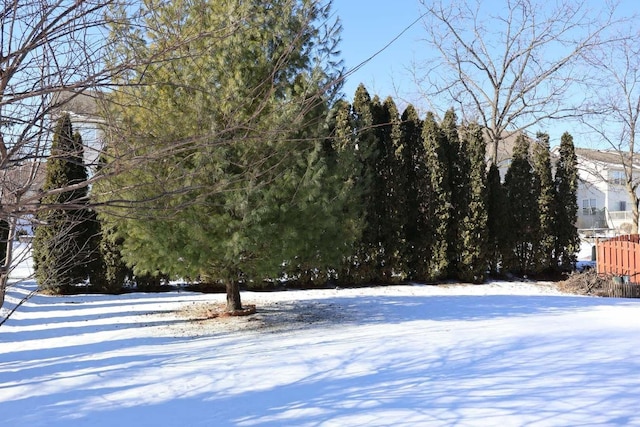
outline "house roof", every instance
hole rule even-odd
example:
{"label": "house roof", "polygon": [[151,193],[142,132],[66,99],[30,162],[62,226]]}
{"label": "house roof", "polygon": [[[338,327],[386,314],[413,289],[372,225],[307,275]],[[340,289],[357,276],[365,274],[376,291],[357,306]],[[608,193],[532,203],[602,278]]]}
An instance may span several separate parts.
{"label": "house roof", "polygon": [[61,112],[66,112],[80,116],[93,117],[98,117],[99,113],[98,104],[101,93],[93,91],[85,91],[80,93],[71,91],[64,91],[56,94],[54,97],[52,104],[56,106],[54,110]]}
{"label": "house roof", "polygon": [[[596,162],[619,166],[622,164],[622,160],[628,155],[624,152],[613,150],[599,150],[583,148],[575,148],[576,155],[584,159]],[[634,165],[640,166],[640,159],[638,156],[634,156]]]}
{"label": "house roof", "polygon": [[[517,138],[522,134],[529,140],[531,150],[534,144],[537,143],[537,139],[532,138],[522,131],[504,133],[503,136],[498,145],[498,149],[497,166],[507,166],[512,158],[513,157],[513,153]],[[487,144],[486,148],[487,158],[491,157],[493,152],[494,142],[490,140],[486,131],[484,132],[486,141],[487,139]]]}

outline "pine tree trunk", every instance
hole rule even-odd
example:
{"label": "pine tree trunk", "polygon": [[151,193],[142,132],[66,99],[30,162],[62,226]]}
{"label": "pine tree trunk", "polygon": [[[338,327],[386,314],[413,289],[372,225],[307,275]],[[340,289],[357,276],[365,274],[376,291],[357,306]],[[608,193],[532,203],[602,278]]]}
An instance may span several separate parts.
{"label": "pine tree trunk", "polygon": [[233,280],[226,283],[226,288],[227,298],[227,302],[226,311],[229,312],[237,311],[242,309],[241,299],[240,294],[240,286],[238,281]]}

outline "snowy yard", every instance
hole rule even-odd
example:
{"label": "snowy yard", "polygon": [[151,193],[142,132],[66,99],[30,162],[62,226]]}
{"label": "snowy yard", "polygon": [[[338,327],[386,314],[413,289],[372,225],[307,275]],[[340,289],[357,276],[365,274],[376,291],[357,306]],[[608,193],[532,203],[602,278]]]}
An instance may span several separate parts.
{"label": "snowy yard", "polygon": [[[183,292],[110,296],[35,296],[17,310],[0,331],[0,425],[5,426],[388,426],[501,425],[505,426],[640,425],[640,301],[569,296],[544,283],[496,282],[477,286],[406,286],[269,293],[243,293],[243,303],[258,305],[258,313],[248,317],[193,321],[177,313],[183,307],[208,301],[224,301],[224,295],[204,295]],[[34,286],[28,283],[10,288],[7,307],[15,303]]]}

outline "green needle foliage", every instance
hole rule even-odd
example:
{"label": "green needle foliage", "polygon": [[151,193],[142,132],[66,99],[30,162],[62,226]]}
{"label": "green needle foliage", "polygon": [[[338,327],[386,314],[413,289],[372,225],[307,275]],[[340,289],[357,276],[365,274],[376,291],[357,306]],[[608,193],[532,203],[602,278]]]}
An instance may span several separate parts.
{"label": "green needle foliage", "polygon": [[458,278],[464,281],[474,283],[480,283],[484,282],[488,265],[487,260],[488,218],[487,203],[487,186],[486,163],[485,159],[486,147],[481,127],[474,123],[462,128],[463,137],[461,145],[460,156],[466,161],[458,163],[467,166],[466,173],[460,170],[460,176],[465,177],[467,181],[460,184],[457,191],[467,196],[463,205],[458,202],[458,209],[461,214],[458,227],[458,245],[459,257],[456,271]]}
{"label": "green needle foliage", "polygon": [[556,245],[555,249],[556,265],[559,265],[562,271],[569,271],[575,266],[576,258],[576,253],[579,248],[580,242],[576,224],[578,208],[576,191],[577,193],[578,182],[577,159],[573,142],[573,137],[566,132],[562,135],[554,180],[557,197]]}
{"label": "green needle foliage", "polygon": [[[366,262],[366,253],[362,230],[365,228],[368,195],[371,179],[363,163],[362,151],[359,146],[366,146],[357,142],[363,137],[363,132],[356,132],[357,120],[356,114],[352,105],[344,101],[339,101],[334,108],[335,112],[332,135],[333,139],[332,145],[336,155],[336,162],[340,165],[341,175],[348,184],[348,194],[350,202],[344,206],[345,214],[353,220],[354,239],[337,272],[337,281],[342,284],[367,283],[371,278],[369,266]],[[367,89],[358,87],[356,94],[364,94]]]}
{"label": "green needle foliage", "polygon": [[381,279],[386,283],[392,283],[405,269],[402,257],[404,241],[404,227],[406,223],[405,190],[406,186],[405,181],[406,177],[402,162],[401,151],[403,146],[399,113],[392,97],[387,97],[382,105],[381,114],[377,128],[379,133],[379,149],[381,156],[378,168],[378,174],[382,191],[382,197],[376,206],[380,210],[381,226],[381,248],[383,253]]}
{"label": "green needle foliage", "polygon": [[406,268],[406,275],[408,279],[416,281],[427,281],[430,277],[429,269],[432,250],[432,242],[431,223],[427,214],[429,206],[429,188],[428,173],[425,162],[425,147],[422,141],[422,122],[413,106],[409,105],[402,114],[401,123],[402,144],[401,149],[402,174],[406,177],[403,190],[406,223],[403,228],[404,234],[404,243],[403,256]]}
{"label": "green needle foliage", "polygon": [[447,277],[457,277],[461,254],[464,249],[463,244],[461,227],[469,207],[470,187],[469,177],[470,169],[470,163],[466,147],[462,146],[460,139],[457,118],[453,109],[448,109],[440,125],[444,136],[443,151],[447,174],[444,178],[450,193],[450,203],[447,227],[447,260],[448,270]]}
{"label": "green needle foliage", "polygon": [[449,228],[452,214],[452,210],[447,136],[442,130],[435,120],[433,113],[429,112],[424,120],[422,134],[425,153],[425,164],[429,193],[428,209],[425,213],[429,222],[432,236],[431,247],[431,257],[428,269],[430,280],[445,278],[449,270],[449,245],[455,243],[449,240]]}
{"label": "green needle foliage", "polygon": [[123,41],[113,56],[156,58],[151,65],[121,78],[133,84],[113,93],[106,172],[118,173],[99,187],[100,197],[110,205],[101,214],[123,239],[122,254],[136,275],[165,273],[175,277],[225,284],[227,291],[227,310],[241,309],[239,286],[278,277],[284,267],[300,266],[303,271],[312,260],[317,266],[337,266],[351,236],[349,221],[341,221],[343,185],[331,176],[324,136],[331,95],[326,88],[339,74],[334,58],[339,28],[330,23],[330,7],[314,0],[285,0],[268,2],[228,0],[208,1],[148,2],[144,21],[145,35],[138,34],[134,28],[115,28],[113,35]]}
{"label": "green needle foliage", "polygon": [[511,218],[509,214],[505,190],[501,182],[500,172],[498,166],[492,163],[489,169],[487,179],[487,245],[488,266],[490,274],[497,275],[501,269],[503,258],[503,253],[510,253],[509,246],[509,236],[512,231]]}
{"label": "green needle foliage", "polygon": [[353,171],[349,179],[354,182],[352,204],[356,205],[361,219],[359,238],[352,250],[352,254],[346,259],[339,277],[342,283],[372,283],[387,284],[398,280],[404,271],[403,256],[405,218],[406,176],[403,167],[401,152],[403,148],[401,123],[397,107],[391,98],[387,98],[382,104],[377,96],[372,99],[364,86],[360,85],[356,91],[353,105],[350,110],[345,109],[340,124],[341,155],[349,159],[353,165]]}
{"label": "green needle foliage", "polygon": [[33,243],[33,256],[36,278],[40,288],[54,293],[70,291],[73,285],[85,282],[91,275],[96,266],[96,224],[94,214],[88,207],[87,186],[75,185],[84,183],[87,179],[87,172],[83,162],[83,147],[80,135],[73,132],[70,116],[66,113],[58,121],[54,132],[51,151],[46,164],[46,174],[43,191],[47,192],[51,190],[64,189],[64,191],[50,192],[41,199],[41,209],[37,215],[38,224],[36,228]]}
{"label": "green needle foliage", "polygon": [[373,283],[382,279],[382,275],[384,251],[381,244],[385,230],[380,207],[375,205],[384,198],[384,185],[380,172],[382,154],[381,150],[380,133],[376,126],[380,117],[382,108],[377,97],[372,99],[362,83],[356,90],[353,104],[348,110],[344,109],[337,129],[342,156],[346,156],[354,165],[349,179],[354,182],[352,203],[356,204],[357,214],[360,219],[360,238],[356,241],[339,274],[339,282],[352,284]]}
{"label": "green needle foliage", "polygon": [[552,175],[552,168],[550,154],[549,135],[545,133],[538,133],[537,138],[537,142],[534,146],[533,151],[533,165],[539,187],[538,203],[539,225],[539,237],[537,241],[538,258],[537,265],[537,270],[544,273],[549,273],[557,270],[557,265],[553,265],[555,261],[554,252],[556,246],[557,212],[556,190]]}
{"label": "green needle foliage", "polygon": [[535,273],[537,269],[536,257],[539,238],[539,183],[530,162],[529,150],[530,146],[529,140],[521,134],[517,137],[514,149],[512,162],[506,174],[504,183],[511,228],[508,237],[508,244],[504,252],[503,261],[506,270],[515,273],[525,275]]}

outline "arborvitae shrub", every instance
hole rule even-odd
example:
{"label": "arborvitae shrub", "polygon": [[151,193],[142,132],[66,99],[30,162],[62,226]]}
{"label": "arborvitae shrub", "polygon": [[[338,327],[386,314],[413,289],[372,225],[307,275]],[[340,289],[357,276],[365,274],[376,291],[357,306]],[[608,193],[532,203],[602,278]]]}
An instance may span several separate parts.
{"label": "arborvitae shrub", "polygon": [[[36,278],[40,288],[55,293],[71,291],[71,287],[88,279],[96,257],[95,238],[95,225],[92,220],[92,214],[87,205],[87,187],[81,187],[46,195],[41,200],[40,209],[36,216],[37,222],[33,243],[33,257]],[[83,162],[83,149],[81,137],[73,132],[70,116],[66,113],[58,121],[54,133],[50,154],[46,163],[46,172],[43,191],[68,188],[76,184],[80,184],[87,180],[87,172]]]}

